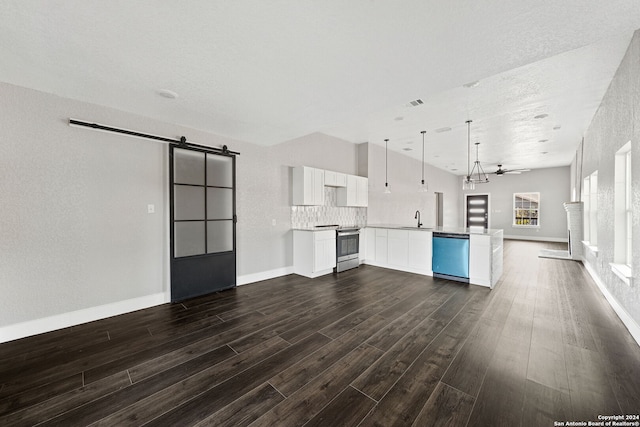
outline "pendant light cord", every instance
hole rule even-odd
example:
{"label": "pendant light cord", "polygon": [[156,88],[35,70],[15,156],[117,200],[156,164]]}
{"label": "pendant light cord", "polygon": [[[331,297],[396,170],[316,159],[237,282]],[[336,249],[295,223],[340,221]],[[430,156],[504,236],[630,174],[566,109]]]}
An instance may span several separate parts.
{"label": "pendant light cord", "polygon": [[388,185],[388,139],[385,139],[385,187],[389,186]]}
{"label": "pendant light cord", "polygon": [[421,183],[424,184],[424,161],[425,163],[424,154],[425,150],[424,149],[424,145],[425,139],[424,141],[426,131],[421,131],[422,135],[422,179]]}
{"label": "pendant light cord", "polygon": [[467,179],[470,180],[470,123],[472,122],[471,120],[467,120],[466,123],[467,123],[468,131],[468,147],[467,170]]}

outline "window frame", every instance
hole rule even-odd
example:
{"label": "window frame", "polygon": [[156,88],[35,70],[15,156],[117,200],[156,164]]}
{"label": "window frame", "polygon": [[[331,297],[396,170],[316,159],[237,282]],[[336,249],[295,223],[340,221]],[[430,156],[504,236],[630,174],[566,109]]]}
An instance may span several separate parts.
{"label": "window frame", "polygon": [[[517,192],[513,193],[512,206],[512,227],[517,228],[523,228],[532,229],[541,228],[540,220],[541,198],[540,192]],[[534,210],[530,207],[526,209],[520,208],[520,210],[536,211],[536,217],[530,216],[526,218],[522,217],[520,218],[532,220],[535,217],[535,224],[517,224],[517,217],[518,219],[517,212],[518,208],[516,205],[516,200],[520,195],[521,200],[525,195],[536,195],[537,201],[536,199],[537,206]]]}
{"label": "window frame", "polygon": [[631,286],[633,277],[632,268],[633,256],[632,239],[633,233],[632,226],[633,222],[632,205],[632,158],[631,141],[627,141],[615,154],[614,173],[614,252],[613,261],[610,265],[612,270],[622,281]]}
{"label": "window frame", "polygon": [[598,199],[598,171],[595,171],[584,178],[583,192],[584,226],[584,240],[592,247],[597,247],[598,237],[597,229]]}

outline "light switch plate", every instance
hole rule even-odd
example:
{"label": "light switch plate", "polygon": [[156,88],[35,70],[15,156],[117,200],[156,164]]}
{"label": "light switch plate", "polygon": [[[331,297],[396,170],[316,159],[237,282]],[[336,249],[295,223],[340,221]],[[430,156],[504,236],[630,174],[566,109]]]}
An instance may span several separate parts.
{"label": "light switch plate", "polygon": [[149,204],[148,203],[147,208],[149,214],[155,213],[155,205],[153,204]]}

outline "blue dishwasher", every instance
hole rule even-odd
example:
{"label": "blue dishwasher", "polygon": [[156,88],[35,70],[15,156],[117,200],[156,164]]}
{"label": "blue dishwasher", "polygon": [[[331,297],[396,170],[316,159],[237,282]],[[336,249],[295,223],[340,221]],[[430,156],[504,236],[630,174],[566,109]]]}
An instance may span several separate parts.
{"label": "blue dishwasher", "polygon": [[446,279],[469,283],[469,234],[459,234],[441,233],[433,232],[432,257],[432,264],[433,276]]}

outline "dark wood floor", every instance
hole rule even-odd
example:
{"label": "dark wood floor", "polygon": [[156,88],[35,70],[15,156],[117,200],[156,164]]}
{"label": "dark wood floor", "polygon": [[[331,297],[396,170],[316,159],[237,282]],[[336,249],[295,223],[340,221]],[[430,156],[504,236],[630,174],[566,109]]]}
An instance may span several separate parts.
{"label": "dark wood floor", "polygon": [[544,243],[505,241],[505,273],[494,290],[368,266],[312,280],[292,275],[173,305],[165,305],[0,345],[0,425],[127,425],[304,426],[439,425],[464,426],[553,426],[554,421],[596,421],[598,415],[637,414],[640,410],[640,350],[578,262],[536,258],[540,248],[557,246]]}

